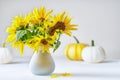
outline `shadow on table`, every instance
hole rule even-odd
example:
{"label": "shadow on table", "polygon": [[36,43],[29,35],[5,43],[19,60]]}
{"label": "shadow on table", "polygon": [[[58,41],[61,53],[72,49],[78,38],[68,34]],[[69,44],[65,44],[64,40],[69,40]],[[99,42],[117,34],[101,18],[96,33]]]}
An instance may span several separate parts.
{"label": "shadow on table", "polygon": [[120,61],[116,60],[117,61],[111,61],[113,60],[109,61],[104,61],[101,63],[120,63]]}
{"label": "shadow on table", "polygon": [[30,63],[27,61],[13,61],[15,62],[6,63],[9,64],[19,64]]}
{"label": "shadow on table", "polygon": [[[87,77],[100,78],[120,78],[120,74],[118,75],[119,74],[114,75],[116,74],[93,74],[81,73],[72,73],[72,76],[70,77]],[[63,73],[54,73],[60,75]]]}
{"label": "shadow on table", "polygon": [[103,78],[101,77],[105,78],[109,77],[110,78],[120,78],[120,73],[119,75],[117,74],[93,74],[81,73],[73,73],[71,74],[75,77],[99,77]]}

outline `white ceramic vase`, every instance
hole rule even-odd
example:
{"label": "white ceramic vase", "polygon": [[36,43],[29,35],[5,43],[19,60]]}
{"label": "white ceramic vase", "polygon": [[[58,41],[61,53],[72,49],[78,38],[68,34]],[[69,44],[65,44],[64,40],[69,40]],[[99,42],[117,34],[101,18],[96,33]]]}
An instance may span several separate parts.
{"label": "white ceramic vase", "polygon": [[36,75],[47,75],[51,74],[54,70],[55,68],[55,64],[53,60],[51,55],[49,53],[45,52],[46,53],[41,53],[41,49],[40,51],[37,52],[39,53],[34,53],[29,64],[29,67],[32,73]]}
{"label": "white ceramic vase", "polygon": [[9,49],[7,48],[0,48],[0,62],[1,64],[10,63],[11,62],[13,58],[12,54],[11,54]]}

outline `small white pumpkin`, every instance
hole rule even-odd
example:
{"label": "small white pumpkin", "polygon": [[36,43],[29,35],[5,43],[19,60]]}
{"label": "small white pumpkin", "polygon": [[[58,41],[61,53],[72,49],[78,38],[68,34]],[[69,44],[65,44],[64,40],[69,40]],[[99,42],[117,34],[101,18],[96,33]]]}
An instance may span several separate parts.
{"label": "small white pumpkin", "polygon": [[85,62],[96,63],[104,61],[105,57],[105,52],[103,48],[99,46],[94,46],[94,41],[92,39],[92,46],[87,47],[83,49],[82,53],[82,57]]}
{"label": "small white pumpkin", "polygon": [[8,48],[4,48],[6,47],[4,46],[0,48],[0,63],[3,63],[1,64],[6,63],[10,63],[12,60],[12,56],[9,49]]}

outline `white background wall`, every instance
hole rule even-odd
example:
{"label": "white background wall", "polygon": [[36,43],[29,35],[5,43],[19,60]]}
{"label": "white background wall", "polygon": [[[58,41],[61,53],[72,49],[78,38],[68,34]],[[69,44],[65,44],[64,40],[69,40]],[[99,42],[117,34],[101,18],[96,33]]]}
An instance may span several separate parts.
{"label": "white background wall", "polygon": [[[49,9],[53,9],[54,11],[54,13],[58,13],[62,11],[67,11],[74,18],[73,22],[79,24],[78,29],[79,27],[79,30],[72,33],[76,36],[79,38],[80,42],[90,43],[90,40],[93,39],[95,40],[97,46],[98,45],[103,46],[106,51],[107,57],[108,59],[115,58],[120,58],[120,17],[120,0],[0,0],[0,44],[4,41],[7,36],[7,33],[5,32],[6,28],[10,26],[11,22],[11,19],[15,16],[21,14],[19,13],[26,14],[34,9],[34,7],[37,7],[44,6]],[[64,50],[66,45],[70,43],[74,43],[75,42],[73,38],[66,36],[62,36],[61,41],[62,41],[62,45],[60,47],[53,55],[59,56],[64,55]],[[29,56],[32,54],[32,50],[27,48],[26,47],[24,54],[24,56]],[[15,49],[11,49],[11,50],[15,56],[19,56],[19,51]]]}

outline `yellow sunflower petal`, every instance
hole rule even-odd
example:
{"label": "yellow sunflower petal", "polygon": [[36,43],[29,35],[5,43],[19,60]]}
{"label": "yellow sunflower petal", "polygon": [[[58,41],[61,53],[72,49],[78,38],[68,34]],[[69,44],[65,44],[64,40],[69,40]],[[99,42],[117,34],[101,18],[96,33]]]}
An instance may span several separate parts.
{"label": "yellow sunflower petal", "polygon": [[45,17],[46,15],[46,11],[44,7],[43,6],[42,12],[42,16]]}
{"label": "yellow sunflower petal", "polygon": [[66,16],[64,20],[64,21],[66,24],[71,22],[72,18],[68,18],[68,16]]}
{"label": "yellow sunflower petal", "polygon": [[16,34],[11,34],[7,37],[6,42],[10,42],[15,40],[16,38]]}
{"label": "yellow sunflower petal", "polygon": [[49,48],[49,46],[46,45],[42,45],[42,53],[46,52],[50,53],[49,50],[48,46]]}
{"label": "yellow sunflower petal", "polygon": [[60,76],[57,74],[53,74],[49,77],[54,78],[56,78]]}
{"label": "yellow sunflower petal", "polygon": [[64,18],[65,12],[63,12],[60,16],[60,17],[61,22]]}
{"label": "yellow sunflower petal", "polygon": [[41,7],[39,13],[40,17],[43,17],[43,11],[44,7]]}
{"label": "yellow sunflower petal", "polygon": [[72,36],[72,32],[68,31],[64,31],[63,33],[68,34],[66,35]]}
{"label": "yellow sunflower petal", "polygon": [[24,45],[23,43],[18,44],[20,45],[20,55],[22,56],[23,55]]}
{"label": "yellow sunflower petal", "polygon": [[75,24],[71,24],[70,26],[72,27],[77,26],[79,25]]}
{"label": "yellow sunflower petal", "polygon": [[65,73],[67,72],[60,74],[65,77],[69,76],[73,76],[72,75],[71,73]]}
{"label": "yellow sunflower petal", "polygon": [[34,8],[33,13],[34,14],[39,15],[38,8]]}
{"label": "yellow sunflower petal", "polygon": [[16,32],[16,28],[14,27],[11,27],[7,28],[6,32],[11,33],[15,33]]}
{"label": "yellow sunflower petal", "polygon": [[28,23],[30,21],[31,17],[32,14],[30,12],[24,19],[25,22]]}
{"label": "yellow sunflower petal", "polygon": [[48,18],[48,17],[53,11],[54,10],[50,10],[46,15],[46,18]]}
{"label": "yellow sunflower petal", "polygon": [[73,27],[71,28],[69,29],[71,30],[78,30],[78,28]]}

